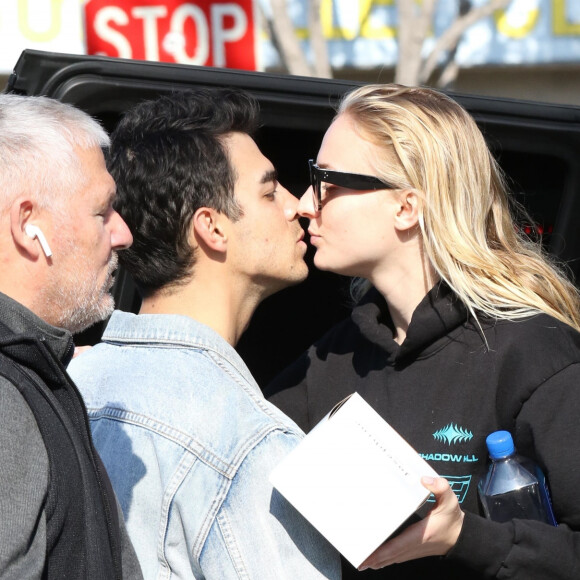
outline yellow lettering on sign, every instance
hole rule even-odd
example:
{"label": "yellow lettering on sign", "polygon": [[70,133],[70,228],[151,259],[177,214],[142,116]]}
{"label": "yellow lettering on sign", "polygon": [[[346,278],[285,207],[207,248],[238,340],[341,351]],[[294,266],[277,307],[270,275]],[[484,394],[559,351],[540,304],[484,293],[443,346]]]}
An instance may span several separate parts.
{"label": "yellow lettering on sign", "polygon": [[358,26],[354,28],[335,27],[333,20],[333,0],[321,0],[321,23],[323,32],[323,36],[327,39],[342,40],[352,40],[358,36]]}
{"label": "yellow lettering on sign", "polygon": [[300,40],[304,40],[309,38],[309,30],[306,28],[300,27],[296,27],[295,29],[295,33],[296,35]]}
{"label": "yellow lettering on sign", "polygon": [[[350,31],[344,28],[334,27],[333,22],[333,0],[321,0],[320,10],[322,34],[325,39],[346,39],[353,40],[356,36],[356,31]],[[307,27],[297,27],[295,30],[298,38],[302,40],[309,38],[309,31]]]}
{"label": "yellow lettering on sign", "polygon": [[[359,0],[359,26],[354,28],[347,28],[334,26],[333,9],[333,0],[321,0],[321,7],[320,5],[322,33],[325,39],[344,40],[353,40],[359,35],[366,38],[377,39],[392,38],[396,36],[396,31],[394,27],[382,26],[377,27],[372,25],[370,16],[372,11],[372,6],[391,6],[395,5],[396,0]],[[301,27],[295,30],[297,37],[302,40],[309,38],[309,32],[307,28]]]}
{"label": "yellow lettering on sign", "polygon": [[18,0],[18,19],[19,27],[23,35],[30,40],[36,42],[48,42],[55,39],[60,34],[62,23],[62,5],[64,0],[50,0],[50,18],[47,29],[40,31],[32,29],[29,23],[29,8],[30,0]]}
{"label": "yellow lettering on sign", "polygon": [[552,11],[553,31],[556,36],[580,35],[580,23],[572,23],[567,20],[566,9],[566,0],[552,0]]}
{"label": "yellow lettering on sign", "polygon": [[529,8],[527,11],[524,22],[518,26],[512,25],[509,20],[508,11],[505,9],[497,10],[494,15],[498,31],[504,35],[511,38],[522,38],[528,35],[535,27],[538,21],[540,14],[540,10],[537,8]]}
{"label": "yellow lettering on sign", "polygon": [[360,36],[365,38],[374,39],[394,38],[396,35],[395,27],[383,26],[373,26],[371,20],[372,7],[377,6],[391,6],[395,4],[394,0],[361,0],[359,7],[359,16],[361,28]]}

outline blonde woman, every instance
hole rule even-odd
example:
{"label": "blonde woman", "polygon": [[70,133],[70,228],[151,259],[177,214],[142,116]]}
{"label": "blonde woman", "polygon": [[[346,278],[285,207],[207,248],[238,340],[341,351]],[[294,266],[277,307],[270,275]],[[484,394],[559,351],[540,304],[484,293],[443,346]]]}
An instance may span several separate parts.
{"label": "blonde woman", "polygon": [[[362,565],[380,578],[507,578],[529,580],[536,578],[577,578],[580,574],[580,304],[577,289],[534,243],[521,234],[512,216],[502,176],[475,122],[455,101],[431,89],[370,84],[347,95],[324,138],[316,160],[310,161],[311,186],[300,200],[299,213],[310,219],[309,232],[318,268],[358,278],[361,297],[351,316],[320,340],[266,390],[268,397],[307,430],[319,421],[338,400],[357,390],[443,477],[422,482],[435,495],[427,515],[384,544]],[[501,428],[512,432],[519,452],[539,462],[549,480],[558,527],[521,519],[499,524],[485,519],[478,504],[477,483],[487,464],[486,435]],[[357,575],[345,564],[344,578]]]}

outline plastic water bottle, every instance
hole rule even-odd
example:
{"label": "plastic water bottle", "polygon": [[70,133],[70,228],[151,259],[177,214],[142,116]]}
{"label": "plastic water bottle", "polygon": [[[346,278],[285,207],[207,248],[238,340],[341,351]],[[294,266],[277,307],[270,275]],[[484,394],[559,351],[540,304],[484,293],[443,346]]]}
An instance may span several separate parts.
{"label": "plastic water bottle", "polygon": [[487,437],[486,442],[489,452],[491,463],[487,472],[479,482],[478,489],[484,512],[486,517],[497,522],[503,522],[516,518],[538,520],[556,526],[556,522],[545,477],[539,466],[528,459],[517,455],[511,434],[506,431],[496,431]]}

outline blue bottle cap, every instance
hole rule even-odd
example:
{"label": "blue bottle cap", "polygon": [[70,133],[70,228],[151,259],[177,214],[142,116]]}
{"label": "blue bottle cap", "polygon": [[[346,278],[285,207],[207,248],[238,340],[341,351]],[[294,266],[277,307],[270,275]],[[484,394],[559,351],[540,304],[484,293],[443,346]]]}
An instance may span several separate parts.
{"label": "blue bottle cap", "polygon": [[492,433],[486,438],[486,442],[489,452],[490,457],[493,459],[503,458],[514,453],[515,449],[511,434],[507,431],[497,431]]}

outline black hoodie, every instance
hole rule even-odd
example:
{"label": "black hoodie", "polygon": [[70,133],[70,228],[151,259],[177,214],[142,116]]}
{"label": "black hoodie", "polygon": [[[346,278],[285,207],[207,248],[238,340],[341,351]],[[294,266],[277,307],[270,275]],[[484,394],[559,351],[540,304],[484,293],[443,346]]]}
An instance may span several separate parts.
{"label": "black hoodie", "polygon": [[[447,286],[440,283],[430,291],[414,312],[406,337],[400,347],[393,339],[392,324],[385,299],[372,288],[348,318],[335,327],[267,387],[266,396],[308,432],[344,396],[357,391],[451,484],[466,515],[459,541],[445,558],[427,558],[359,574],[345,563],[343,577],[420,578],[462,578],[565,579],[580,578],[580,333],[544,313],[516,321],[493,320],[480,315],[477,323]],[[549,479],[558,529],[538,522],[515,520],[502,524],[483,519],[477,495],[477,483],[487,466],[486,435],[501,428],[512,432],[518,452],[538,462]]]}

